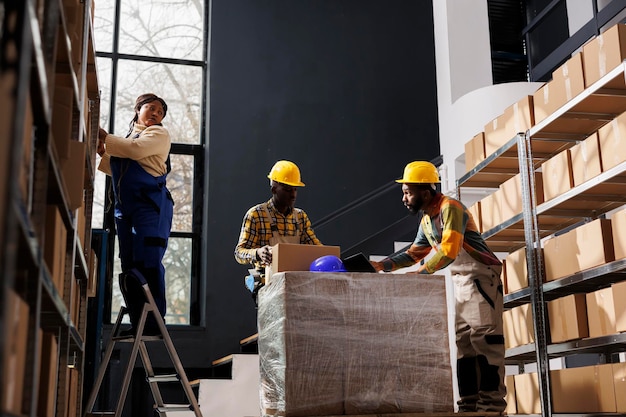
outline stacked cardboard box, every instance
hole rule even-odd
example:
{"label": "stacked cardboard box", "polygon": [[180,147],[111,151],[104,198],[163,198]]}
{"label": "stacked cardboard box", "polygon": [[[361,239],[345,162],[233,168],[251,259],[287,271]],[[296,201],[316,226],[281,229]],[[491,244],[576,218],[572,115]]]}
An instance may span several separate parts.
{"label": "stacked cardboard box", "polygon": [[626,113],[623,113],[599,129],[598,133],[602,166],[602,170],[606,171],[625,161],[626,161]]}
{"label": "stacked cardboard box", "polygon": [[539,123],[554,112],[583,91],[585,87],[585,82],[583,68],[583,61],[581,53],[577,53],[560,67],[552,73],[552,79],[533,94],[534,113],[535,117],[535,123]]}
{"label": "stacked cardboard box", "polygon": [[444,280],[440,277],[404,274],[286,272],[275,274],[271,283],[260,290],[258,315],[259,331],[259,351],[261,366],[261,401],[264,415],[302,416],[389,413],[450,412],[453,408],[452,383],[447,326],[447,313]]}
{"label": "stacked cardboard box", "polygon": [[468,172],[475,167],[486,158],[485,141],[485,136],[484,132],[480,132],[471,139],[465,145],[465,157],[466,171]]}
{"label": "stacked cardboard box", "polygon": [[503,320],[505,344],[505,348],[509,349],[535,342],[534,341],[534,328],[533,324],[532,311],[529,304],[523,304],[521,305],[504,311],[503,316]]}
{"label": "stacked cardboard box", "polygon": [[595,177],[601,173],[602,169],[598,136],[596,132],[584,140],[570,148],[571,169],[573,180],[573,186],[577,186]]}
{"label": "stacked cardboard box", "polygon": [[5,345],[5,350],[3,360],[4,375],[2,375],[2,381],[0,397],[2,399],[1,410],[16,415],[23,415],[22,409],[24,394],[23,388],[26,365],[26,358],[28,339],[29,317],[30,308],[26,301],[15,292],[8,289],[5,295],[6,305],[1,307],[5,309],[5,324],[3,337]]}
{"label": "stacked cardboard box", "polygon": [[[606,219],[596,219],[561,235],[549,239],[544,242],[545,275],[547,281],[555,280],[614,260],[612,232],[610,220]],[[567,262],[562,261],[567,258]]]}
{"label": "stacked cardboard box", "polygon": [[550,338],[552,343],[556,343],[588,337],[589,332],[585,294],[573,294],[550,301],[547,303],[550,331]]}
{"label": "stacked cardboard box", "polygon": [[626,57],[626,25],[622,24],[617,24],[601,34],[597,36],[583,46],[583,61],[585,81],[585,87],[588,87],[619,65]]}

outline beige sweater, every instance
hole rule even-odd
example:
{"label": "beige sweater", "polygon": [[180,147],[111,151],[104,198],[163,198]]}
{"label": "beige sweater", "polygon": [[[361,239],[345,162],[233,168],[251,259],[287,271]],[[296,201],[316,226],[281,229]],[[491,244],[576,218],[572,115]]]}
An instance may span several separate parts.
{"label": "beige sweater", "polygon": [[[97,169],[111,176],[110,159],[111,156],[122,158],[128,158],[136,161],[150,174],[154,176],[160,176],[167,173],[166,161],[170,151],[171,143],[169,132],[162,126],[155,125],[148,127],[139,124],[135,124],[133,131],[129,137],[125,138],[109,134],[105,137],[105,146],[106,150]],[[135,136],[139,133],[138,137]]]}

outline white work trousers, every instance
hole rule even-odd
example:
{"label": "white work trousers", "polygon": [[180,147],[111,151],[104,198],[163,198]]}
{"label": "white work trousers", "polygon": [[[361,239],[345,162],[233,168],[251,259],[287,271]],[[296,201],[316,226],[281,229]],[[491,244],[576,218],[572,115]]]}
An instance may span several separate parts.
{"label": "white work trousers", "polygon": [[455,322],[457,353],[457,380],[460,394],[459,411],[502,411],[506,408],[504,378],[505,371],[504,360],[505,352],[503,330],[503,291],[500,277],[502,265],[484,265],[473,258],[463,249],[450,268],[455,288]]}

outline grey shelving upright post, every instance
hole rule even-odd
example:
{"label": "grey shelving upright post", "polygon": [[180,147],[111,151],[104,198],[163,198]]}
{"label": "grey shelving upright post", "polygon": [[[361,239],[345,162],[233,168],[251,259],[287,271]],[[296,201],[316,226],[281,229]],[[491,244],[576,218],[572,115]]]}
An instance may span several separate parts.
{"label": "grey shelving upright post", "polygon": [[546,311],[542,287],[542,258],[540,245],[539,228],[536,213],[536,189],[531,141],[530,136],[526,133],[518,133],[518,152],[520,167],[520,174],[524,228],[524,233],[526,244],[526,257],[535,340],[535,350],[537,361],[537,371],[542,417],[550,417],[552,413],[549,367],[549,360],[547,352]]}

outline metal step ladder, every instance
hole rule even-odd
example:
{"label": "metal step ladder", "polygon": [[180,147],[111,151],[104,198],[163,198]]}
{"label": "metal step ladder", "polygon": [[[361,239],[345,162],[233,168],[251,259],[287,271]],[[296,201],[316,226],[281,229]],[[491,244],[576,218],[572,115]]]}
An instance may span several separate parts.
{"label": "metal step ladder", "polygon": [[[95,382],[85,409],[85,417],[109,416],[121,417],[137,355],[139,353],[144,367],[151,392],[155,402],[154,409],[160,416],[168,412],[193,411],[196,417],[202,417],[198,402],[192,389],[192,385],[198,385],[199,381],[190,382],[187,377],[163,320],[159,312],[149,288],[143,277],[139,277],[147,301],[144,306],[136,331],[136,335],[120,335],[120,328],[123,317],[128,311],[126,307],[121,308],[114,326]],[[93,411],[94,406],[98,395],[116,343],[132,343],[131,354],[125,371],[120,394],[115,411]],[[149,356],[146,343],[155,341],[164,343],[177,374],[167,375],[155,375]],[[180,382],[189,403],[185,404],[164,404],[158,384],[165,382],[176,382]],[[146,320],[149,313],[153,315],[160,331],[160,335],[143,335]]]}

